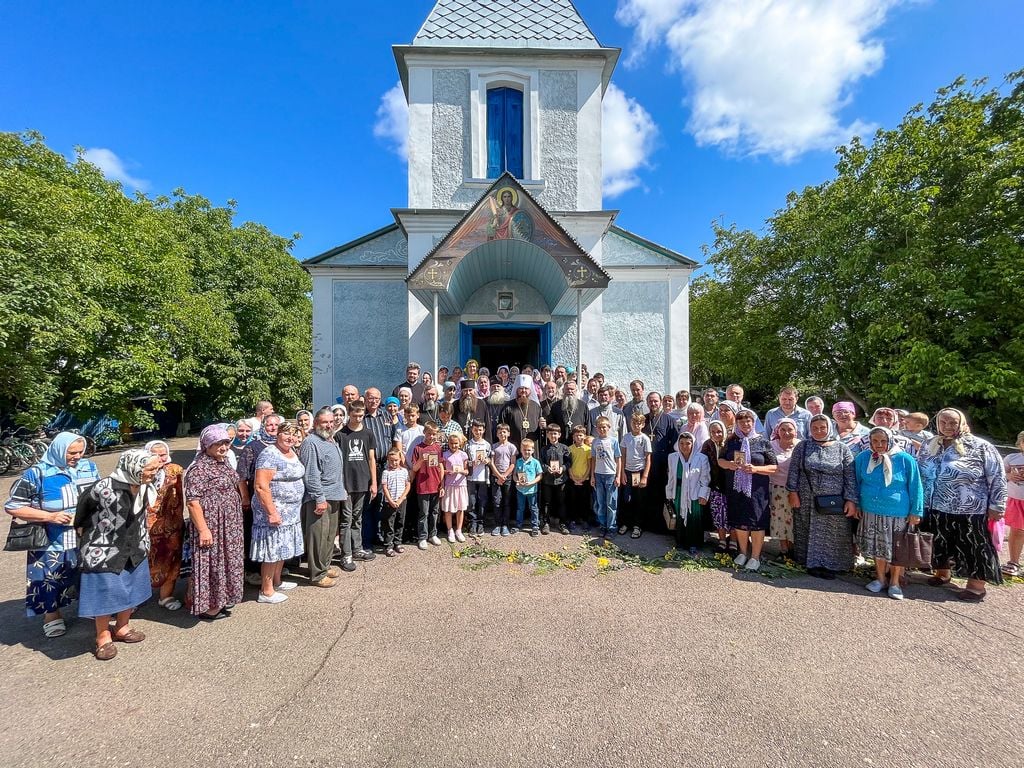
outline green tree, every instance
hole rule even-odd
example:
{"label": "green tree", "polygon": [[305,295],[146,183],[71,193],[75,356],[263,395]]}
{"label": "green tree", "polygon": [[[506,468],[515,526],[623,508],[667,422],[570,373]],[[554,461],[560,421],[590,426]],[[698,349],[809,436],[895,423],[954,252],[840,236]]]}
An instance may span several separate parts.
{"label": "green tree", "polygon": [[837,178],[788,197],[786,207],[768,220],[764,236],[717,225],[708,260],[714,274],[694,282],[693,358],[696,366],[715,378],[736,378],[770,390],[795,379],[821,390],[855,397],[867,410],[879,404],[901,404],[932,411],[951,403],[967,410],[978,427],[1004,437],[1019,428],[1024,397],[1024,174],[1024,71],[1011,75],[1003,92],[960,79],[940,91],[930,107],[915,106],[895,130],[879,131],[869,147],[857,139],[838,150]]}

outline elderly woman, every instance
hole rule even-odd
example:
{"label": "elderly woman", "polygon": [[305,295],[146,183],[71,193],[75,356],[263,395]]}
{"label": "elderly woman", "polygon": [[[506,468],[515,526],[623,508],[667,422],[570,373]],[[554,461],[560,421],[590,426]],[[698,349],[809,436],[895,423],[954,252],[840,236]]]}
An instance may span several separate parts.
{"label": "elderly woman", "polygon": [[998,555],[988,529],[988,522],[1003,519],[1007,498],[1007,483],[1002,461],[996,449],[988,442],[971,434],[965,415],[954,408],[945,408],[936,415],[937,434],[922,447],[917,458],[924,488],[925,529],[933,533],[933,565],[935,572],[929,583],[937,587],[949,583],[953,567],[958,575],[967,579],[966,588],[957,596],[964,601],[981,601],[986,595],[985,582],[1002,583]]}
{"label": "elderly woman", "polygon": [[[152,597],[148,557],[149,539],[146,523],[148,508],[155,503],[158,491],[157,480],[161,467],[161,459],[144,449],[131,449],[120,455],[115,472],[95,484],[79,497],[74,524],[80,538],[81,576],[79,615],[95,619],[95,657],[103,662],[117,655],[115,642],[136,643],[145,640],[145,634],[129,626],[129,620],[135,608]],[[115,618],[114,628],[109,627],[111,617]]]}
{"label": "elderly woman", "polygon": [[887,588],[887,593],[892,599],[902,600],[904,596],[900,584],[903,567],[892,564],[894,539],[921,520],[923,513],[923,490],[917,462],[896,444],[892,431],[883,427],[875,427],[870,430],[870,451],[862,452],[855,457],[855,470],[859,494],[861,518],[858,541],[862,553],[875,559],[876,578],[865,587],[871,592],[878,593]]}
{"label": "elderly woman", "polygon": [[238,453],[253,439],[253,427],[249,419],[238,419],[235,425],[236,435],[230,444],[230,448]]}
{"label": "elderly woman", "polygon": [[[893,438],[897,446],[911,455],[917,455],[912,442],[898,433],[898,415],[896,409],[885,407],[881,407],[876,409],[868,422],[871,427],[879,426],[891,430],[893,434]],[[863,451],[870,451],[870,438],[867,429],[857,443],[850,446],[852,451],[855,456]]]}
{"label": "elderly woman", "polygon": [[849,401],[839,401],[832,406],[832,414],[836,424],[838,440],[853,450],[868,433],[868,428],[858,422],[856,418],[856,407],[854,403]]}
{"label": "elderly woman", "polygon": [[789,504],[789,499],[786,487],[791,457],[796,445],[800,442],[798,435],[799,426],[794,419],[784,418],[778,421],[772,435],[771,444],[776,456],[776,470],[771,479],[771,509],[770,536],[779,541],[779,555],[784,558],[791,556],[793,537],[793,511]]}
{"label": "elderly woman", "polygon": [[707,457],[694,449],[695,442],[693,433],[684,431],[678,438],[677,450],[668,457],[668,479],[665,488],[665,500],[671,507],[676,518],[675,539],[677,548],[687,548],[691,556],[695,556],[699,547],[704,543],[703,507],[707,503],[710,492],[710,467]]}
{"label": "elderly woman", "polygon": [[811,417],[809,424],[810,437],[796,446],[791,457],[787,483],[790,505],[794,511],[794,548],[798,562],[806,566],[809,574],[823,579],[834,579],[837,572],[850,570],[853,564],[853,534],[847,518],[857,518],[857,488],[852,454],[849,448],[838,439],[830,419],[822,413]]}
{"label": "elderly woman", "polygon": [[47,543],[44,548],[27,552],[26,583],[26,615],[30,617],[42,615],[44,636],[51,638],[66,634],[66,625],[60,611],[77,597],[79,581],[79,563],[78,540],[72,522],[78,499],[82,489],[100,478],[94,462],[83,458],[86,447],[85,439],[77,434],[63,431],[55,437],[40,461],[26,470],[13,484],[4,509],[13,517],[26,522],[44,524],[47,535]]}
{"label": "elderly woman", "polygon": [[189,513],[192,557],[192,572],[186,600],[193,615],[209,620],[226,616],[228,609],[241,601],[243,590],[244,558],[243,505],[248,506],[249,497],[247,484],[226,461],[230,442],[227,432],[219,425],[210,425],[200,433],[200,450],[184,474],[183,489]]}
{"label": "elderly woman", "polygon": [[301,516],[305,470],[293,448],[297,441],[297,427],[287,423],[279,427],[276,442],[261,453],[256,464],[251,559],[261,563],[262,584],[258,602],[268,604],[281,603],[289,597],[283,592],[297,586],[296,582],[282,581],[283,561],[305,554]]}
{"label": "elderly woman", "polygon": [[710,482],[709,505],[711,521],[718,535],[717,553],[727,553],[730,543],[736,546],[729,536],[728,509],[723,482],[723,476],[719,461],[724,455],[727,434],[724,424],[719,420],[712,420],[709,425],[709,439],[702,445],[701,452],[707,457],[710,467]]}
{"label": "elderly woman", "polygon": [[735,430],[727,440],[719,465],[722,470],[728,505],[729,522],[738,543],[739,553],[733,562],[753,572],[759,569],[765,531],[768,526],[770,510],[770,476],[776,471],[776,457],[767,438],[755,431],[756,414],[751,409],[743,408],[737,413]]}
{"label": "elderly woman", "polygon": [[147,509],[147,527],[150,538],[149,565],[152,588],[159,590],[159,605],[171,611],[179,610],[183,604],[173,594],[181,568],[183,547],[184,501],[182,482],[183,469],[180,465],[172,463],[168,443],[155,439],[145,444],[145,450],[160,459],[161,472],[156,481],[158,489],[155,501]]}
{"label": "elderly woman", "polygon": [[709,437],[708,427],[705,421],[705,415],[704,410],[699,404],[691,403],[686,408],[686,421],[679,428],[681,432],[689,432],[694,436],[695,444],[702,447]]}

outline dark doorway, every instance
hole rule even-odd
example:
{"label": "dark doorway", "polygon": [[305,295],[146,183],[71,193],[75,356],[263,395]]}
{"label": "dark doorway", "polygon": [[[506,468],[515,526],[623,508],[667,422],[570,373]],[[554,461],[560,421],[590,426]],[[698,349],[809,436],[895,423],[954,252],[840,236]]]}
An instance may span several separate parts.
{"label": "dark doorway", "polygon": [[480,365],[486,367],[494,374],[500,365],[520,365],[528,363],[535,366],[539,364],[540,348],[540,328],[518,329],[492,328],[473,328],[472,333],[472,356],[479,361]]}

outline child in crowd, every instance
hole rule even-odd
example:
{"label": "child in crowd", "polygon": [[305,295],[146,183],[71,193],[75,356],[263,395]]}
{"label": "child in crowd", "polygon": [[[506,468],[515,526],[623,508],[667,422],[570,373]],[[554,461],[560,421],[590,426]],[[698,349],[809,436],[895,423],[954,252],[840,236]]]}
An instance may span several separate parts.
{"label": "child in crowd", "polygon": [[440,422],[439,426],[442,438],[446,443],[449,436],[453,434],[464,436],[463,430],[459,423],[453,420],[454,404],[443,401],[439,406],[438,413]]}
{"label": "child in crowd", "polygon": [[632,526],[631,538],[639,538],[642,532],[641,523],[645,500],[647,483],[651,465],[652,444],[650,437],[642,432],[645,421],[644,413],[634,412],[630,420],[630,431],[623,439],[622,447],[625,473],[622,488],[623,510],[618,532],[621,536]]}
{"label": "child in crowd", "polygon": [[572,444],[569,449],[570,458],[569,481],[566,494],[567,516],[569,520],[568,527],[571,532],[575,530],[576,523],[581,523],[585,528],[591,515],[590,492],[590,468],[591,448],[587,441],[588,436],[586,426],[577,425],[572,428]]}
{"label": "child in crowd", "polygon": [[412,468],[413,450],[422,442],[424,435],[424,427],[418,424],[419,408],[414,404],[410,404],[404,408],[405,420],[405,426],[398,434],[402,447],[406,466]]}
{"label": "child in crowd", "polygon": [[[422,439],[412,450],[412,470],[419,509],[417,537],[419,549],[426,550],[428,541],[436,546],[441,544],[441,540],[437,537],[437,519],[439,500],[443,494],[444,468],[442,450],[436,438],[438,431],[436,425],[428,424],[423,429]],[[418,409],[410,412],[418,414]]]}
{"label": "child in crowd", "polygon": [[1003,573],[1010,576],[1017,576],[1021,574],[1021,555],[1024,548],[1024,430],[1018,434],[1016,444],[1018,451],[1007,455],[1004,459],[1004,465],[1007,481],[1007,503],[1004,523],[1010,528],[1009,541],[1009,561],[1002,568]]}
{"label": "child in crowd", "polygon": [[469,473],[467,455],[462,449],[464,438],[461,434],[453,433],[447,437],[447,449],[444,453],[444,492],[441,504],[445,525],[448,531],[447,538],[450,543],[466,541],[462,530],[464,515],[468,505],[468,495],[466,479]]}
{"label": "child in crowd", "polygon": [[616,522],[618,488],[622,486],[623,463],[619,441],[610,435],[611,422],[607,417],[601,416],[596,420],[597,435],[591,444],[590,481],[593,491],[593,511],[603,536],[611,536],[615,534]]}
{"label": "child in crowd", "polygon": [[398,448],[391,448],[387,454],[387,466],[382,474],[381,485],[384,498],[384,512],[382,522],[382,534],[387,558],[403,552],[401,541],[405,520],[407,499],[410,489],[408,470],[402,466],[403,454]]}
{"label": "child in crowd", "polygon": [[542,468],[540,462],[533,457],[534,449],[534,441],[528,438],[521,442],[521,456],[515,463],[517,502],[516,525],[512,530],[514,534],[523,528],[526,509],[529,509],[531,526],[530,535],[534,537],[540,534],[538,505],[537,500],[537,485],[542,481]]}
{"label": "child in crowd", "polygon": [[921,412],[908,413],[904,418],[906,429],[899,429],[899,434],[911,441],[913,448],[912,454],[916,455],[922,445],[934,437],[933,433],[926,429],[930,420],[928,414]]}
{"label": "child in crowd", "polygon": [[489,496],[490,465],[492,457],[492,446],[483,438],[484,422],[474,419],[470,425],[471,439],[467,442],[466,450],[470,464],[470,473],[468,477],[467,486],[469,500],[467,510],[469,514],[469,535],[481,536],[484,532],[484,518]]}
{"label": "child in crowd", "polygon": [[565,510],[565,493],[567,472],[570,461],[569,447],[561,442],[561,427],[556,423],[551,423],[546,428],[547,442],[540,450],[540,462],[543,468],[543,476],[541,488],[541,533],[545,535],[549,534],[552,519],[557,520],[560,533],[569,534]]}
{"label": "child in crowd", "polygon": [[491,482],[492,502],[495,518],[495,526],[491,533],[492,536],[507,536],[511,534],[508,524],[510,507],[514,498],[514,487],[512,483],[512,476],[518,451],[514,444],[509,441],[510,429],[507,424],[499,424],[496,429],[497,442],[492,445],[492,460],[489,468],[492,474]]}

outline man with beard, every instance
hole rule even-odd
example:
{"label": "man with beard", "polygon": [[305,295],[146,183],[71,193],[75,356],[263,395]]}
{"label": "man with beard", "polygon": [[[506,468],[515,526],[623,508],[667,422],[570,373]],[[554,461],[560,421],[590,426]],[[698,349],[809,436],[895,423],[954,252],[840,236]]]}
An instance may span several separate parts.
{"label": "man with beard", "polygon": [[489,444],[494,442],[493,428],[500,422],[501,415],[509,398],[504,388],[498,385],[491,386],[490,381],[481,378],[478,382],[478,396],[486,405],[489,416],[489,421],[485,423],[484,438]]}
{"label": "man with beard", "polygon": [[492,429],[490,415],[486,403],[476,396],[476,382],[465,377],[460,383],[461,391],[461,396],[458,401],[457,407],[453,417],[463,430],[463,434],[470,434],[471,423],[475,419],[483,422],[485,426],[485,435],[490,435]]}
{"label": "man with beard", "polygon": [[[667,483],[667,467],[668,457],[675,451],[678,437],[677,419],[671,414],[663,411],[661,396],[653,390],[647,397],[648,412],[646,416],[643,432],[650,437],[652,445],[651,463],[647,486],[654,489],[663,489]],[[664,503],[663,492],[652,492],[647,495],[646,526],[648,530],[660,530],[664,525],[661,510]],[[701,447],[695,445],[694,450],[699,451]]]}
{"label": "man with beard", "polygon": [[399,396],[399,388],[407,387],[411,390],[412,402],[418,405],[423,401],[423,392],[424,386],[420,378],[420,365],[415,362],[409,362],[407,366],[406,375],[406,380],[393,388],[392,396]]}
{"label": "man with beard", "polygon": [[522,440],[528,438],[539,444],[542,435],[540,427],[541,411],[540,404],[530,398],[533,391],[533,380],[531,375],[521,374],[516,381],[516,399],[505,406],[501,421],[510,426],[510,435],[509,440],[517,447],[521,446]]}
{"label": "man with beard", "polygon": [[592,409],[590,414],[591,424],[591,434],[595,439],[598,435],[596,422],[599,417],[604,416],[609,419],[610,426],[609,435],[621,442],[625,432],[625,422],[621,411],[613,404],[612,399],[615,387],[608,385],[597,389],[597,406]]}
{"label": "man with beard", "polygon": [[557,386],[552,379],[544,383],[542,387],[542,398],[540,402],[542,417],[541,429],[545,429],[553,406],[557,401]]}
{"label": "man with beard", "polygon": [[577,396],[577,385],[575,381],[570,380],[565,383],[563,397],[552,405],[548,423],[557,423],[561,429],[561,441],[567,445],[572,445],[572,431],[574,426],[583,425],[589,434],[591,427],[591,412],[586,403]]}
{"label": "man with beard", "polygon": [[622,407],[623,416],[627,424],[631,423],[632,414],[636,412],[646,415],[648,411],[648,407],[644,399],[645,384],[638,379],[630,382],[630,390],[633,398]]}
{"label": "man with beard", "polygon": [[439,423],[439,414],[438,389],[433,385],[424,387],[423,393],[423,402],[420,408],[420,423],[424,425],[428,423],[432,423],[436,425]]}
{"label": "man with beard", "polygon": [[341,571],[331,565],[334,540],[339,530],[340,507],[346,496],[342,473],[342,459],[339,445],[333,438],[333,414],[329,408],[323,407],[315,415],[313,432],[301,444],[298,451],[300,460],[305,468],[305,496],[301,512],[310,582],[314,586],[325,588],[333,587]]}

